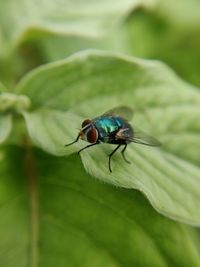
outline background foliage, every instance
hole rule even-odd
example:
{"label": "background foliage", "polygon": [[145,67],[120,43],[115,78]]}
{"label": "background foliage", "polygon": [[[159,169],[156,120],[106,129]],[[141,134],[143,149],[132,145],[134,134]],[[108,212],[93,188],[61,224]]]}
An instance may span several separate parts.
{"label": "background foliage", "polygon": [[[200,31],[199,1],[128,0],[118,1],[64,1],[8,0],[0,2],[0,174],[0,234],[0,265],[6,267],[68,266],[107,267],[118,266],[200,266],[200,243],[198,227],[200,223],[200,177],[199,173],[200,129],[199,59]],[[113,174],[108,173],[107,155],[113,147],[105,144],[82,153],[81,158],[77,156],[76,151],[85,145],[81,142],[67,149],[63,145],[75,139],[82,120],[88,117],[92,118],[119,104],[128,105],[135,109],[135,115],[131,123],[156,136],[163,144],[161,148],[151,148],[134,145],[129,146],[127,155],[133,164],[127,166],[117,154],[113,160]]]}

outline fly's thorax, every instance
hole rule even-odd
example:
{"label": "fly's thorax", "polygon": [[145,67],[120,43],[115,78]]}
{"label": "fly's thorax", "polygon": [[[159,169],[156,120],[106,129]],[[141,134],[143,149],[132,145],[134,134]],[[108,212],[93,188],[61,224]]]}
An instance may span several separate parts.
{"label": "fly's thorax", "polygon": [[111,137],[112,133],[117,132],[115,131],[119,128],[118,127],[117,123],[116,123],[114,118],[110,116],[102,116],[98,117],[93,120],[93,124],[94,124],[96,129],[97,129],[99,134],[99,138],[102,142],[106,142],[107,143]]}
{"label": "fly's thorax", "polygon": [[82,128],[79,134],[81,139],[90,143],[96,143],[98,139],[98,132],[94,125],[93,125],[91,120],[85,120],[82,124]]}
{"label": "fly's thorax", "polygon": [[133,130],[131,125],[124,119],[118,116],[102,116],[93,120],[93,123],[98,130],[99,134],[99,140],[102,142],[114,144],[124,143],[123,144],[129,143],[130,138],[134,137],[133,136]]}

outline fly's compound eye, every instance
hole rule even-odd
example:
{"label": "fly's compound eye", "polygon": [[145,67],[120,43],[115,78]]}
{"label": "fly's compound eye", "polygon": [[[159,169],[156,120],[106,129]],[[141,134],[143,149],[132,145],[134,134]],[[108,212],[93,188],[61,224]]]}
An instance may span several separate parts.
{"label": "fly's compound eye", "polygon": [[96,143],[96,142],[98,138],[98,133],[96,129],[94,128],[90,129],[87,133],[87,141],[90,143]]}
{"label": "fly's compound eye", "polygon": [[89,119],[87,119],[83,121],[82,124],[82,128],[86,127],[85,126],[90,124],[91,122],[91,120]]}

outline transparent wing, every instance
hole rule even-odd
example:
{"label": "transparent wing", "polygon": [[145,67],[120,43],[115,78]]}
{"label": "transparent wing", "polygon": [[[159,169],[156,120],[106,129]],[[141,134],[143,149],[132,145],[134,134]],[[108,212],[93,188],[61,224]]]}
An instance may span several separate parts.
{"label": "transparent wing", "polygon": [[103,116],[116,115],[117,115],[123,118],[128,121],[130,121],[132,119],[134,112],[132,108],[125,106],[120,106],[116,107],[110,110],[103,114]]}
{"label": "transparent wing", "polygon": [[141,130],[135,127],[134,128],[134,134],[132,138],[129,138],[129,141],[140,144],[151,146],[161,146],[161,143],[155,138],[147,134]]}

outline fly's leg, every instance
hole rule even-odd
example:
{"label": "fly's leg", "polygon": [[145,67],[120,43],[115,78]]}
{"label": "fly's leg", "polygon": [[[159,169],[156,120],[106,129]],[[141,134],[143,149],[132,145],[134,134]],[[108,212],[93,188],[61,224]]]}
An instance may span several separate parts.
{"label": "fly's leg", "polygon": [[108,160],[109,167],[109,171],[112,172],[111,165],[111,158],[114,154],[119,148],[121,145],[120,143],[109,155],[109,162]]}
{"label": "fly's leg", "polygon": [[78,154],[81,154],[79,153],[86,149],[95,145],[100,144],[97,142],[95,143],[91,143],[93,144],[87,145],[87,146],[83,148],[78,151]]}
{"label": "fly's leg", "polygon": [[80,138],[80,134],[79,133],[76,139],[74,139],[76,140],[70,143],[65,145],[65,146],[69,146],[77,142],[78,142],[79,138]]}
{"label": "fly's leg", "polygon": [[127,144],[125,144],[125,145],[121,152],[123,158],[125,162],[130,163],[128,164],[132,163],[128,160],[126,159],[128,158],[126,158],[124,153],[127,147]]}

